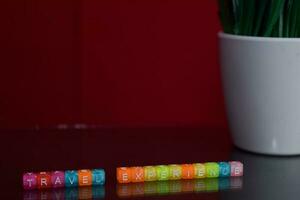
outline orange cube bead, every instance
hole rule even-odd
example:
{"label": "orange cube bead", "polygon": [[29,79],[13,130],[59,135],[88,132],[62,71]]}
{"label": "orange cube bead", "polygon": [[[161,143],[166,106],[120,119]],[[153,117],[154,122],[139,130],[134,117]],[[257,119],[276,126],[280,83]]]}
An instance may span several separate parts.
{"label": "orange cube bead", "polygon": [[134,182],[144,182],[144,168],[142,167],[131,167],[131,181]]}
{"label": "orange cube bead", "polygon": [[91,186],[92,184],[92,174],[91,170],[87,170],[85,169],[83,170],[78,170],[78,182],[79,186]]}
{"label": "orange cube bead", "polygon": [[119,183],[130,183],[132,180],[132,174],[131,170],[132,172],[131,168],[124,167],[120,167],[118,168],[117,169],[117,179]]}
{"label": "orange cube bead", "polygon": [[183,164],[182,167],[182,179],[193,179],[194,177],[194,173],[195,175],[194,170],[194,166],[191,164]]}

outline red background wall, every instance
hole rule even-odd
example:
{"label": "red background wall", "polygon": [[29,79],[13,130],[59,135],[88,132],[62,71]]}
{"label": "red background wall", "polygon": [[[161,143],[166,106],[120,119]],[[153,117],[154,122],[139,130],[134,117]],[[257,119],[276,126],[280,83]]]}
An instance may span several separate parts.
{"label": "red background wall", "polygon": [[44,127],[65,124],[84,123],[89,124],[127,126],[183,126],[187,125],[200,126],[205,125],[226,126],[217,55],[217,32],[220,28],[218,22],[216,1],[207,0],[45,0],[6,0],[1,4],[0,33],[1,50],[0,97],[0,128],[8,128],[40,126]]}

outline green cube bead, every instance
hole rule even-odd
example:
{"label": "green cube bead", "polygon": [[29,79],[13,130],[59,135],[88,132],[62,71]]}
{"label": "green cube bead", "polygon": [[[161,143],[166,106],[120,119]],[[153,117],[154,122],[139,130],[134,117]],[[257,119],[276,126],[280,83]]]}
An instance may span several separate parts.
{"label": "green cube bead", "polygon": [[207,162],[209,163],[205,163],[206,177],[209,178],[215,178],[219,177],[219,174],[220,172],[218,163],[214,162]]}
{"label": "green cube bead", "polygon": [[170,175],[170,171],[168,166],[164,165],[157,165],[159,166],[155,166],[156,170],[157,180],[161,181],[168,180],[169,180]]}

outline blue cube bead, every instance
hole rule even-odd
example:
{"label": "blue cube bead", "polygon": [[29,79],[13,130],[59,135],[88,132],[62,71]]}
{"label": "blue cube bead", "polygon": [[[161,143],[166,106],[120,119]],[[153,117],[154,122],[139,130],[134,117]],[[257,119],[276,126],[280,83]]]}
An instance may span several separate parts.
{"label": "blue cube bead", "polygon": [[219,174],[219,176],[222,177],[230,177],[231,170],[230,163],[226,162],[219,162],[219,171],[220,169]]}
{"label": "blue cube bead", "polygon": [[92,185],[95,186],[100,185],[104,185],[105,181],[105,171],[102,169],[93,169],[92,172]]}
{"label": "blue cube bead", "polygon": [[78,185],[78,172],[74,170],[69,170],[65,171],[65,186],[68,187],[77,187]]}

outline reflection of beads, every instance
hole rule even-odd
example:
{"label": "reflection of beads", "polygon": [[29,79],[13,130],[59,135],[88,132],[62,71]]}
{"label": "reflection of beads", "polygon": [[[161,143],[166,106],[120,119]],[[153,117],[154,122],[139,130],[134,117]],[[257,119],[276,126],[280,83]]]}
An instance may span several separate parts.
{"label": "reflection of beads", "polygon": [[243,176],[243,164],[238,161],[232,161],[230,162],[213,162],[189,164],[177,165],[159,165],[155,166],[133,167],[123,167],[117,168],[117,179],[119,183],[141,182],[156,181],[172,180],[187,179],[212,178],[222,177],[237,176]]}
{"label": "reflection of beads", "polygon": [[225,190],[237,189],[241,189],[243,184],[242,177],[228,177],[224,178],[217,178],[201,179],[183,180],[165,181],[147,182],[124,184],[117,184],[117,195],[120,197],[129,197],[159,195],[169,195],[183,193],[211,192],[215,192]]}

